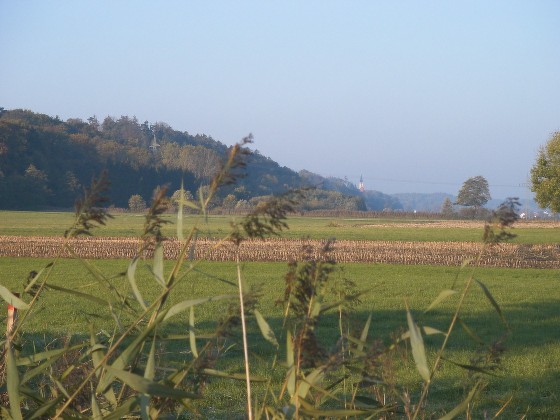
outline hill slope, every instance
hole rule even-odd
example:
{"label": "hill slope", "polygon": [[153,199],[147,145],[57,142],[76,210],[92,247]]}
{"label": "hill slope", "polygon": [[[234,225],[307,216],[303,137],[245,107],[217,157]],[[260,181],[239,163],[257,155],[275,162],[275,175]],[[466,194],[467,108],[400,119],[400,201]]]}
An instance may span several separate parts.
{"label": "hill slope", "polygon": [[[165,123],[141,123],[134,117],[122,116],[117,119],[108,116],[101,122],[96,118],[63,120],[27,110],[5,110],[0,107],[0,209],[20,209],[71,208],[75,199],[96,175],[107,169],[111,183],[109,204],[127,208],[129,197],[138,194],[148,203],[156,186],[167,185],[170,192],[177,190],[182,182],[193,195],[210,182],[228,153],[229,147],[205,135],[193,135],[175,130]],[[246,175],[233,185],[223,188],[213,205],[226,208],[249,207],[259,201],[260,197],[310,185],[317,187],[302,204],[302,210],[338,208],[353,210],[366,210],[364,202],[355,186],[341,180],[328,179],[306,172],[298,173],[254,151],[248,155]]]}

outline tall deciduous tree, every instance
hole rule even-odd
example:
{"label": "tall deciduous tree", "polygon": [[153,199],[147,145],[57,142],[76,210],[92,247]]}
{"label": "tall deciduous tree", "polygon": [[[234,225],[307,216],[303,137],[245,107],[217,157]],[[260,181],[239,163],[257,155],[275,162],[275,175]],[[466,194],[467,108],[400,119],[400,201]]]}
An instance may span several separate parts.
{"label": "tall deciduous tree", "polygon": [[488,182],[483,176],[475,176],[466,180],[458,193],[456,204],[464,206],[477,208],[481,207],[491,199]]}
{"label": "tall deciduous tree", "polygon": [[143,212],[146,208],[146,204],[145,200],[139,195],[137,194],[130,197],[128,202],[130,211],[135,212]]}
{"label": "tall deciduous tree", "polygon": [[450,217],[454,215],[455,213],[452,201],[447,197],[446,197],[442,204],[441,208],[441,212],[444,217]]}
{"label": "tall deciduous tree", "polygon": [[531,190],[536,193],[535,199],[538,204],[543,208],[549,207],[553,212],[560,212],[560,132],[555,132],[551,137],[545,146],[540,149],[535,163],[531,170]]}

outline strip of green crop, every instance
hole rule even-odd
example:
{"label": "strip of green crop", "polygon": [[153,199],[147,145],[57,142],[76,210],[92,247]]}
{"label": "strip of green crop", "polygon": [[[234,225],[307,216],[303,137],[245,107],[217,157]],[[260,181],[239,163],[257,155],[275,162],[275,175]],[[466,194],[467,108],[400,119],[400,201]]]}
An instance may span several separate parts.
{"label": "strip of green crop", "polygon": [[[479,242],[482,237],[484,222],[469,222],[468,227],[445,227],[434,225],[436,221],[379,219],[357,219],[291,216],[288,221],[290,228],[282,233],[281,237],[299,239],[305,237],[313,239],[377,240],[394,241],[446,241],[459,242],[466,241]],[[61,226],[66,226],[73,221],[73,212],[34,212],[0,211],[0,235],[29,236],[61,236]],[[144,221],[143,215],[124,213],[116,215],[107,226],[94,234],[107,237],[136,237],[142,229]],[[530,227],[532,225],[519,223],[514,232],[520,234],[512,242],[529,244],[548,243],[558,243],[558,228]],[[236,216],[209,216],[207,224],[200,225],[199,237],[219,237],[229,230],[231,222]],[[175,215],[166,215],[172,223],[164,227],[163,234],[172,237],[176,236]],[[189,215],[184,215],[183,222],[185,227],[189,227]]]}

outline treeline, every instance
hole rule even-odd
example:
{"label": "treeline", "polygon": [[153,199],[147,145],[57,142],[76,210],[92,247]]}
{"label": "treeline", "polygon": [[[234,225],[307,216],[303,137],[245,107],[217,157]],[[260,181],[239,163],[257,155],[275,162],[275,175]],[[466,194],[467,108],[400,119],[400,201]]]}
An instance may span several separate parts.
{"label": "treeline", "polygon": [[[195,197],[199,189],[205,188],[219,169],[228,152],[229,147],[205,135],[193,135],[175,130],[165,123],[139,122],[136,117],[122,116],[118,119],[109,116],[100,121],[94,116],[84,120],[76,118],[65,120],[21,109],[7,110],[0,108],[0,209],[66,209],[72,207],[75,199],[94,177],[106,170],[110,179],[109,204],[119,208],[128,208],[131,196],[140,197],[148,203],[156,186],[167,185],[171,193],[179,189],[182,181],[185,189]],[[212,205],[226,209],[246,209],[258,203],[260,197],[282,193],[288,190],[311,186],[301,204],[302,211],[328,209],[363,211],[367,209],[363,196],[354,185],[344,180],[321,177],[306,171],[298,173],[281,165],[253,150],[248,156],[246,174],[233,185],[223,188]]]}

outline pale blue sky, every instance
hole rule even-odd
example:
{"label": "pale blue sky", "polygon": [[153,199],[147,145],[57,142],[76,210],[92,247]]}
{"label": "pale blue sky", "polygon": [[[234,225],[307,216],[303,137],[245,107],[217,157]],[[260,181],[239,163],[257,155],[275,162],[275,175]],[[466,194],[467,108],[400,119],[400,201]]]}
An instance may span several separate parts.
{"label": "pale blue sky", "polygon": [[466,178],[482,174],[489,181],[493,198],[528,195],[523,187],[539,148],[560,125],[560,1],[195,1],[0,1],[0,107],[25,108],[66,119],[128,115],[152,122],[165,121],[177,130],[206,134],[229,145],[251,132],[261,153],[294,170],[307,169],[325,176],[345,177],[357,183],[362,173],[367,188],[387,192],[448,192],[455,195]]}

